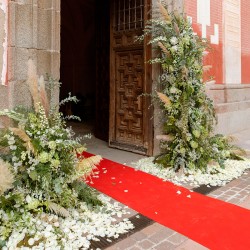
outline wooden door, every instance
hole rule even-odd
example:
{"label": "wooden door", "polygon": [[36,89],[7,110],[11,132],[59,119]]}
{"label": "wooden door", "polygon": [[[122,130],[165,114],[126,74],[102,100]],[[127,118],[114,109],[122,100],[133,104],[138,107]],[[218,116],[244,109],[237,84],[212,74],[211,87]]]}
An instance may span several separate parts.
{"label": "wooden door", "polygon": [[141,95],[150,91],[151,87],[150,76],[148,72],[148,68],[145,63],[148,57],[147,52],[144,48],[146,44],[135,42],[136,36],[140,36],[143,31],[145,20],[145,15],[148,10],[147,0],[115,0],[111,5],[111,38],[110,61],[110,123],[109,146],[147,155],[152,154],[152,125],[150,119],[151,115],[148,108],[149,104],[149,98]]}

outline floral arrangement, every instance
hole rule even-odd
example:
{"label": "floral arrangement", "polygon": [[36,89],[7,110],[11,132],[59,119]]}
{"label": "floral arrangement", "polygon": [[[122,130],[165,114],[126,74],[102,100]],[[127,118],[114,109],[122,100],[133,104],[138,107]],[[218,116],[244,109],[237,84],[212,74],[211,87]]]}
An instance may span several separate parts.
{"label": "floral arrangement", "polygon": [[207,187],[216,186],[224,186],[229,182],[233,180],[238,178],[244,174],[247,174],[247,172],[250,168],[250,163],[249,158],[243,161],[228,159],[224,162],[224,168],[222,168],[218,165],[212,165],[205,170],[199,169],[186,169],[186,171],[176,173],[173,168],[165,168],[162,164],[158,164],[154,162],[154,157],[144,158],[132,164],[137,169],[153,175],[158,177],[172,182],[177,185],[181,185],[188,188],[193,187],[198,187],[202,185],[206,185]]}
{"label": "floral arrangement", "polygon": [[201,39],[195,34],[189,21],[185,15],[174,12],[170,14],[163,5],[159,2],[160,18],[156,20],[151,20],[146,27],[145,32],[141,39],[150,36],[150,42],[158,52],[158,56],[150,61],[161,65],[162,73],[160,76],[160,91],[156,92],[156,96],[160,103],[165,118],[163,126],[163,131],[164,135],[161,136],[161,144],[162,154],[156,157],[156,162],[162,164],[166,167],[172,168],[176,171],[180,170],[197,169],[206,170],[208,164],[212,162],[223,167],[226,159],[232,158],[241,159],[235,153],[234,148],[230,144],[228,139],[221,135],[213,135],[213,130],[216,119],[214,108],[212,102],[206,95],[203,80],[203,72],[211,67],[209,66],[203,66],[203,58],[207,51],[207,42]]}
{"label": "floral arrangement", "polygon": [[[80,142],[82,138],[75,138],[72,130],[67,127],[61,113],[57,111],[58,107],[50,107],[45,88],[43,77],[38,78],[34,64],[30,59],[27,81],[33,101],[33,108],[29,109],[19,108],[12,110],[0,111],[0,115],[10,117],[14,126],[2,129],[0,141],[0,249],[11,249],[85,249],[89,248],[89,241],[97,236],[117,236],[133,226],[128,222],[121,222],[119,231],[113,223],[115,219],[109,214],[118,215],[127,213],[116,204],[112,205],[104,198],[87,186],[83,180],[90,175],[101,160],[101,156],[95,156],[88,158],[84,158],[81,153],[86,149]],[[77,101],[74,97],[70,96],[59,104],[71,101]],[[94,225],[93,220],[98,222],[100,229]]]}

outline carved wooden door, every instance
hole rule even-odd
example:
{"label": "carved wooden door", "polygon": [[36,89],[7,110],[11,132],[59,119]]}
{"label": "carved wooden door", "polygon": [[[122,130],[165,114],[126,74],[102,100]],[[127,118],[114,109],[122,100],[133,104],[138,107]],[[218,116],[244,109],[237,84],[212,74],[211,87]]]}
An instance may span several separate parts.
{"label": "carved wooden door", "polygon": [[143,31],[146,9],[146,0],[117,0],[112,2],[111,11],[111,40],[110,63],[110,127],[109,142],[110,146],[147,155],[151,154],[152,150],[152,141],[150,116],[148,108],[149,104],[147,98],[142,96],[143,93],[148,92],[148,86],[151,84],[146,84],[149,79],[145,77],[145,55],[144,44],[135,41],[137,36],[141,35]]}

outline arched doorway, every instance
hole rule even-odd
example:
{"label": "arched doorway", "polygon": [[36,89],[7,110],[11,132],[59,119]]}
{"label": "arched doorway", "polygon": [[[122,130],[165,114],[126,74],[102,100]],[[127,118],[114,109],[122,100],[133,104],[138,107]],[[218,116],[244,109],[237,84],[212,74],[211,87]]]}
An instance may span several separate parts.
{"label": "arched doorway", "polygon": [[148,109],[149,101],[146,97],[139,97],[143,92],[151,93],[151,83],[149,71],[144,62],[148,59],[148,50],[144,49],[146,44],[135,43],[135,36],[142,34],[148,9],[148,0],[74,0],[62,0],[61,5],[61,80],[62,84],[60,97],[64,98],[70,92],[82,99],[78,105],[69,107],[64,112],[72,112],[81,117],[84,122],[92,122],[94,127],[94,133],[96,137],[108,141],[110,146],[143,154],[152,155],[152,128],[151,115]]}

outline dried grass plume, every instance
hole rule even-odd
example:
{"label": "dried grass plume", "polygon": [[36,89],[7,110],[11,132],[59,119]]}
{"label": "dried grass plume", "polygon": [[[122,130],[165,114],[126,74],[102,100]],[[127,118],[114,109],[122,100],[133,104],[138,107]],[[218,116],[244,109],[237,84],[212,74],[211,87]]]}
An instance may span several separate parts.
{"label": "dried grass plume", "polygon": [[171,104],[171,102],[169,98],[164,94],[160,92],[156,92],[158,96],[159,99],[163,102],[165,107],[166,107]]}
{"label": "dried grass plume", "polygon": [[167,49],[163,44],[164,43],[158,42],[158,45],[167,57],[170,57],[171,55],[169,51]]}
{"label": "dried grass plume", "polygon": [[38,83],[37,69],[34,63],[30,58],[28,61],[28,68],[27,81],[29,88],[33,101],[34,107],[36,112],[38,112],[39,108],[39,104],[40,100],[39,96]]}
{"label": "dried grass plume", "polygon": [[158,0],[158,4],[159,6],[160,12],[166,21],[170,21],[171,19],[171,18],[167,10],[159,0]]}
{"label": "dried grass plume", "polygon": [[37,69],[33,61],[34,60],[29,59],[28,62],[28,67],[27,82],[33,101],[35,111],[38,112],[39,108],[39,104],[41,103],[45,111],[46,115],[48,114],[49,110],[49,102],[47,96],[46,90],[45,88],[45,84],[43,76],[42,76],[39,78],[37,74]]}
{"label": "dried grass plume", "polygon": [[1,158],[0,160],[0,195],[3,195],[7,190],[11,189],[14,181],[14,176],[11,172],[10,169],[10,165],[2,160]]}

